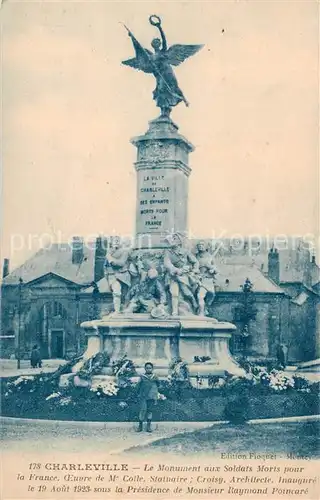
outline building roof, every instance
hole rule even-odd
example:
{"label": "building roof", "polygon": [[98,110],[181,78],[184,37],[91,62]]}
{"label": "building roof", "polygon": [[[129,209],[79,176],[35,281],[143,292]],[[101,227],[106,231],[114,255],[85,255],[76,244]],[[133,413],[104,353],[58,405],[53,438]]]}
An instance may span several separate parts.
{"label": "building roof", "polygon": [[[229,284],[229,290],[236,291],[248,276],[252,282],[257,281],[255,287],[257,291],[269,291],[280,294],[279,287],[266,277],[268,266],[268,252],[273,243],[266,239],[261,239],[257,242],[245,240],[236,245],[233,240],[225,238],[218,240],[213,240],[206,238],[205,240],[214,250],[217,266],[220,270],[220,274],[224,276],[224,281],[232,276],[233,284]],[[94,242],[84,245],[84,257],[81,264],[72,264],[72,249],[70,243],[53,244],[46,248],[41,249],[21,266],[12,271],[7,277],[3,279],[3,284],[18,284],[20,276],[26,284],[27,283],[51,272],[77,284],[85,286],[90,284],[94,278]],[[279,248],[280,270],[280,282],[303,282],[306,268],[306,263],[310,261],[310,253],[300,239],[290,238],[287,243],[287,248]],[[190,240],[191,247],[195,246],[199,238]],[[317,282],[316,275],[314,271],[314,282]],[[319,267],[315,264],[313,270]],[[221,283],[222,289],[225,284]],[[260,270],[259,275],[255,273]]]}
{"label": "building roof", "polygon": [[304,286],[303,286],[301,291],[296,297],[292,298],[291,302],[297,305],[302,305],[310,298],[315,298],[319,300],[319,295],[316,291],[311,288]]}
{"label": "building roof", "polygon": [[[107,279],[103,278],[99,281],[98,281],[97,285],[100,293],[111,293],[111,290],[108,283]],[[90,294],[93,292],[94,288],[91,286],[90,286],[84,290],[83,293]]]}
{"label": "building roof", "polygon": [[[280,274],[279,278],[281,282],[301,282],[304,280],[306,269],[306,264],[308,257],[305,255],[300,255],[297,251],[289,250],[279,250],[279,268]],[[262,252],[255,254],[249,254],[244,255],[240,253],[225,254],[217,258],[225,263],[233,263],[245,265],[254,265],[259,268],[262,272],[267,273],[268,269],[268,252]]]}
{"label": "building roof", "polygon": [[312,287],[313,291],[318,294],[319,294],[320,290],[320,281],[316,282]]}
{"label": "building roof", "polygon": [[262,273],[261,270],[254,265],[249,266],[247,265],[235,264],[231,262],[227,264],[218,264],[218,273],[216,279],[216,284],[219,291],[223,291],[236,292],[241,291],[241,287],[247,278],[250,280],[253,285],[253,289],[255,292],[284,294],[285,292],[276,284]]}
{"label": "building roof", "polygon": [[94,274],[94,252],[92,248],[84,247],[84,257],[81,264],[72,264],[72,251],[71,246],[67,242],[62,244],[53,244],[46,248],[41,249],[23,264],[14,270],[7,276],[3,280],[3,284],[8,285],[18,284],[20,276],[25,284],[39,278],[48,273],[54,273],[70,281],[80,285],[86,285],[92,282]]}
{"label": "building roof", "polygon": [[[279,252],[280,276],[279,278],[281,282],[303,282],[306,276],[306,265],[310,263],[311,259],[310,250],[310,244],[301,237],[288,237],[284,239],[252,237],[239,240],[226,238],[216,239],[204,239],[213,249],[216,255],[217,262],[238,264],[245,265],[254,265],[261,269],[266,274],[268,270],[268,253],[271,248],[277,248]],[[313,284],[320,280],[319,267],[315,263],[313,266],[311,280]],[[196,245],[198,239],[191,242],[192,246]]]}
{"label": "building roof", "polygon": [[300,306],[304,304],[308,299],[309,298],[309,294],[303,291],[294,299],[292,299],[292,303],[297,304],[295,305],[300,305]]}
{"label": "building roof", "polygon": [[[240,292],[242,286],[247,278],[253,283],[253,291],[261,293],[271,293],[284,294],[285,292],[262,273],[257,267],[240,265],[230,263],[228,264],[223,264],[218,267],[218,272],[216,280],[217,291],[224,292]],[[100,293],[110,293],[110,289],[107,280],[103,278],[97,283]],[[89,286],[84,292],[89,294],[93,292],[93,287]]]}

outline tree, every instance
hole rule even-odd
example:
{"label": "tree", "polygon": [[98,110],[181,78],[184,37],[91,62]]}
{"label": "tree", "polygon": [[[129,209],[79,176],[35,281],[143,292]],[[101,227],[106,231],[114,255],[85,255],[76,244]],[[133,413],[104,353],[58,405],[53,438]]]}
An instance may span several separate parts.
{"label": "tree", "polygon": [[255,320],[257,313],[257,309],[255,303],[256,301],[253,289],[254,287],[249,278],[246,278],[244,284],[240,287],[242,291],[241,301],[241,305],[237,309],[235,318],[240,325],[240,333],[242,338],[243,348],[243,352],[246,357],[248,348],[249,347],[251,334],[250,330],[250,326],[251,322]]}

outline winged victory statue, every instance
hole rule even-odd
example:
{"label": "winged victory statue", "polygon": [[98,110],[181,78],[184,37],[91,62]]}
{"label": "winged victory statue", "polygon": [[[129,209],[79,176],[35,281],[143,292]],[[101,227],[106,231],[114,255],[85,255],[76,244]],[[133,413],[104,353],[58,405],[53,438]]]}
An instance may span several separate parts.
{"label": "winged victory statue", "polygon": [[125,26],[132,41],[136,54],[134,58],[128,59],[121,63],[125,65],[149,74],[153,74],[156,79],[156,87],[153,93],[153,98],[156,102],[157,107],[161,109],[161,116],[170,116],[171,109],[183,101],[187,107],[189,104],[179,86],[175,75],[172,66],[178,66],[189,57],[197,53],[204,45],[187,45],[175,44],[168,48],[166,37],[161,25],[161,19],[155,15],[149,17],[149,23],[158,28],[161,38],[154,38],[151,43],[154,52],[144,49],[129,29]]}

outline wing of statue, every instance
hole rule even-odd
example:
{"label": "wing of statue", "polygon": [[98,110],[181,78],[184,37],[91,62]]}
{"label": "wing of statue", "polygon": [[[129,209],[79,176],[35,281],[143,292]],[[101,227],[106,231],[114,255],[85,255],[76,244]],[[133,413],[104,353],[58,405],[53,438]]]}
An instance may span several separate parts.
{"label": "wing of statue", "polygon": [[167,50],[167,55],[169,63],[174,66],[178,66],[179,65],[185,60],[189,57],[197,53],[203,46],[204,45],[186,45],[176,44],[172,46]]}
{"label": "wing of statue", "polygon": [[135,46],[136,52],[136,57],[122,61],[122,64],[129,66],[137,70],[144,71],[142,72],[149,73],[153,73],[153,67],[151,61],[152,53],[148,50],[141,47]]}

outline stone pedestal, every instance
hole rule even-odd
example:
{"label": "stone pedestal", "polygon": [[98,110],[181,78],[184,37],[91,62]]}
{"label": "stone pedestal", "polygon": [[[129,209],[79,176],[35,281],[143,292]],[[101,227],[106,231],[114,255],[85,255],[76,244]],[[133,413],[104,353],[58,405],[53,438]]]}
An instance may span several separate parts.
{"label": "stone pedestal", "polygon": [[[219,322],[211,318],[191,316],[186,320],[181,317],[181,328],[179,338],[179,352],[181,357],[188,363],[189,371],[191,376],[202,376],[206,377],[211,375],[224,376],[227,372],[233,375],[242,376],[244,372],[235,361],[232,357],[229,348],[229,341],[232,334],[236,329],[235,325],[227,322]],[[203,362],[194,362],[195,357],[202,358],[207,356],[210,360]]]}
{"label": "stone pedestal", "polygon": [[137,173],[136,231],[136,248],[160,248],[164,246],[164,236],[175,231],[187,232],[188,178],[191,171],[189,164],[189,154],[194,148],[188,140],[178,133],[178,128],[169,117],[159,117],[149,123],[149,128],[146,134],[135,138],[131,141],[137,148],[137,161],[135,165]]}
{"label": "stone pedestal", "polygon": [[[228,345],[232,332],[236,327],[230,323],[222,322],[209,318],[200,318],[196,316],[171,318],[164,320],[153,320],[146,314],[139,314],[127,315],[121,314],[116,316],[108,316],[100,320],[86,322],[81,325],[85,330],[90,348],[90,355],[96,354],[91,350],[95,347],[97,352],[101,350],[106,352],[111,356],[111,361],[118,360],[125,354],[133,361],[139,372],[143,370],[145,362],[150,361],[154,364],[155,371],[160,378],[168,375],[170,362],[179,356],[187,362],[191,377],[199,376],[206,377],[213,375],[224,376],[227,372],[234,375],[244,375],[243,371],[232,358]],[[200,363],[194,363],[194,356],[209,356],[210,360]]]}
{"label": "stone pedestal", "polygon": [[168,373],[169,365],[172,359],[178,356],[175,327],[175,324],[154,320],[147,315],[143,314],[135,314],[131,315],[122,315],[111,317],[106,317],[101,320],[83,323],[82,326],[85,330],[88,341],[88,347],[92,341],[92,337],[96,339],[96,331],[99,331],[100,343],[96,343],[97,351],[101,350],[108,353],[112,361],[116,361],[125,355],[134,362],[139,371],[143,369],[146,361],[150,361],[155,365],[158,376],[166,376]]}

